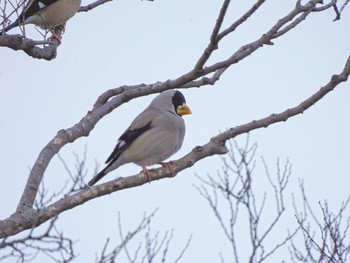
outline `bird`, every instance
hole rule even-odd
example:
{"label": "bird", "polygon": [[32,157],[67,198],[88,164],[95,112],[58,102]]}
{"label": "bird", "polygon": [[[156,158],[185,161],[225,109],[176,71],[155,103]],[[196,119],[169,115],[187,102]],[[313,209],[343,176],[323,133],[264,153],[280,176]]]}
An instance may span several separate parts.
{"label": "bird", "polygon": [[30,0],[22,12],[14,22],[8,26],[3,29],[0,33],[0,36],[15,27],[22,25],[30,24],[34,24],[45,30],[49,30],[57,40],[62,40],[54,33],[53,29],[58,26],[63,26],[70,18],[74,16],[80,7],[81,3],[81,0]]}
{"label": "bird", "polygon": [[169,90],[161,93],[153,99],[149,106],[135,118],[125,132],[120,136],[114,149],[106,161],[106,167],[99,172],[93,179],[88,182],[88,186],[92,186],[108,173],[127,163],[134,163],[140,165],[144,173],[150,182],[150,174],[146,167],[155,164],[169,165],[169,163],[161,163],[178,151],[182,146],[185,134],[185,123],[182,116],[192,113],[186,102],[184,95],[179,90]]}

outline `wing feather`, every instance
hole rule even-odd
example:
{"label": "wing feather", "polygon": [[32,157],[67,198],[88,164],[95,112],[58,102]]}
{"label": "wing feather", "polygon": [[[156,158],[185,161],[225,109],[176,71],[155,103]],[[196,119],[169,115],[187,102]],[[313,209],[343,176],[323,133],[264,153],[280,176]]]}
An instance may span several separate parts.
{"label": "wing feather", "polygon": [[25,19],[31,16],[42,9],[45,8],[54,3],[58,1],[56,0],[32,0],[27,6],[24,11],[19,17],[20,21],[23,22],[23,15]]}
{"label": "wing feather", "polygon": [[108,163],[108,168],[111,165],[119,158],[123,151],[128,148],[131,143],[143,133],[151,128],[151,121],[144,126],[140,128],[132,130],[129,129],[123,133],[120,137],[116,146],[111,154],[107,159],[105,163]]}

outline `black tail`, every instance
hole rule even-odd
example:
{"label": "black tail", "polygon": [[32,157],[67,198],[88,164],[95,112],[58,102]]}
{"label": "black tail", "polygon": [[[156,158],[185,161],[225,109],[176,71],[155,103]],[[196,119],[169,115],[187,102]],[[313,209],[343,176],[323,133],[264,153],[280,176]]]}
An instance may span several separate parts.
{"label": "black tail", "polygon": [[88,182],[89,187],[90,186],[93,186],[95,184],[107,174],[105,172],[106,168],[104,169],[100,172],[92,179]]}

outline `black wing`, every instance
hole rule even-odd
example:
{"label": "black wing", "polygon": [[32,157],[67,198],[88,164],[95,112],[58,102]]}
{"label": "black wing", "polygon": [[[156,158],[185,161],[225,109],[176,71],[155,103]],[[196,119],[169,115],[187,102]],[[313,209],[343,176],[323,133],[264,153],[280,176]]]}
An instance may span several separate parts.
{"label": "black wing", "polygon": [[[31,5],[26,8],[24,13],[24,18],[26,19],[26,18],[31,16],[42,9],[45,8],[50,5],[58,1],[56,0],[34,0]],[[21,14],[21,15],[19,18],[22,23],[23,21],[21,17],[23,14]]]}
{"label": "black wing", "polygon": [[36,0],[29,2],[28,6],[26,6],[24,10],[18,17],[15,21],[3,30],[0,34],[1,35],[5,32],[6,32],[13,28],[18,26],[26,20],[26,18],[27,18],[33,15],[37,12],[46,7],[56,2],[58,0]]}
{"label": "black wing", "polygon": [[151,122],[148,123],[148,124],[141,128],[130,130],[125,131],[120,137],[118,141],[118,143],[115,148],[111,154],[107,159],[105,163],[110,163],[107,167],[117,160],[123,151],[128,148],[131,143],[143,133],[151,128]]}
{"label": "black wing", "polygon": [[115,148],[111,154],[106,161],[108,164],[105,168],[96,175],[93,179],[88,182],[88,185],[91,186],[93,185],[106,175],[106,169],[112,165],[119,157],[124,150],[127,149],[130,144],[143,133],[151,128],[151,123],[150,121],[147,125],[141,128],[132,130],[128,130],[121,135]]}
{"label": "black wing", "polygon": [[3,31],[7,31],[20,24],[24,22],[26,19],[27,18],[33,15],[37,12],[58,1],[59,0],[36,0],[29,2],[28,5],[27,5],[24,10],[18,17],[14,23],[13,23]]}

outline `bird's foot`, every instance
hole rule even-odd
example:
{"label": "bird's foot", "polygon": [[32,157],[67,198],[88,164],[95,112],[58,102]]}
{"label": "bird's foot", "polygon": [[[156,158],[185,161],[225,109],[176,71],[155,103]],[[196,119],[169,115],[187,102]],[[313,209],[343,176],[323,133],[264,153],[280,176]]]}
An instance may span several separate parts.
{"label": "bird's foot", "polygon": [[145,177],[146,180],[144,181],[149,181],[147,182],[151,183],[151,175],[148,169],[141,163],[140,162],[140,166],[142,167],[142,172],[144,173]]}
{"label": "bird's foot", "polygon": [[52,35],[50,35],[52,36],[47,39],[49,40],[57,39],[55,40],[57,40],[59,45],[61,44],[62,37],[57,34],[54,30],[55,29],[51,29],[49,30]]}
{"label": "bird's foot", "polygon": [[176,174],[174,169],[173,168],[173,161],[168,161],[170,162],[163,162],[159,163],[163,166],[161,167],[165,167],[168,168],[171,172],[172,175],[175,175]]}

